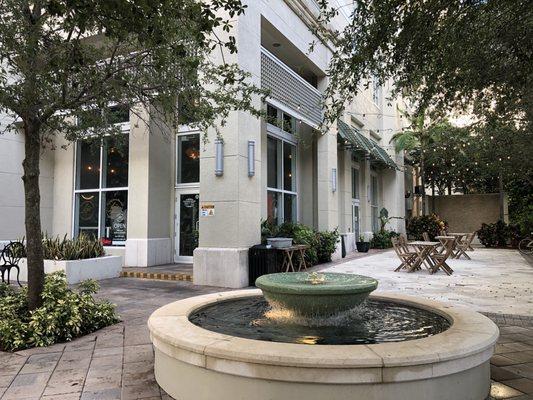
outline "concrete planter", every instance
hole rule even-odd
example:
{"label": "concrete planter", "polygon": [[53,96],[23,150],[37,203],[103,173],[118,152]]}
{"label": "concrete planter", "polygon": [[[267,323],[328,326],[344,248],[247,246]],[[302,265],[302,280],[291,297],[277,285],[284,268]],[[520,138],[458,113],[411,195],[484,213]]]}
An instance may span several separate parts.
{"label": "concrete planter", "polygon": [[284,248],[292,246],[293,242],[293,238],[287,238],[280,237],[276,238],[267,238],[267,243],[273,247],[274,248]]}
{"label": "concrete planter", "polygon": [[[68,260],[64,261],[52,260],[44,260],[44,264],[45,274],[62,270],[66,272],[67,280],[68,284],[75,284],[88,279],[93,279],[98,280],[119,277],[122,267],[122,256],[105,256],[101,257],[79,260]],[[20,260],[19,266],[20,268],[20,281],[27,281],[27,262],[25,258]],[[16,270],[11,270],[11,280],[16,279]]]}

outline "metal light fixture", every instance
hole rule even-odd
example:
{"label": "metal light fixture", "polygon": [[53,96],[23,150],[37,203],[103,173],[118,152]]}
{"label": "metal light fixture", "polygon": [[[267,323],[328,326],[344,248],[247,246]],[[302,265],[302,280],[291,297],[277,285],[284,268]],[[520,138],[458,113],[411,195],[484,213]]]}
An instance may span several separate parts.
{"label": "metal light fixture", "polygon": [[255,141],[249,139],[248,144],[248,176],[252,178],[255,174]]}
{"label": "metal light fixture", "polygon": [[215,138],[215,175],[218,176],[222,176],[223,174],[224,167],[223,162],[223,141],[221,138],[217,138],[216,140]]}
{"label": "metal light fixture", "polygon": [[336,192],[337,190],[337,170],[336,168],[332,168],[331,182],[332,186],[332,192]]}

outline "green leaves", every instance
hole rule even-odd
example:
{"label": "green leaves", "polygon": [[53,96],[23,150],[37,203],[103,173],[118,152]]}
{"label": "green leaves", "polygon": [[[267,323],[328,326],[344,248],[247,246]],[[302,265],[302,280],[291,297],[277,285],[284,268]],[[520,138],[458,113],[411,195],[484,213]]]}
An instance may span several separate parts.
{"label": "green leaves", "polygon": [[98,284],[94,281],[88,281],[81,283],[78,293],[68,287],[64,271],[46,275],[44,290],[42,294],[43,302],[42,306],[31,312],[28,311],[26,287],[17,292],[6,285],[0,285],[0,350],[7,351],[14,351],[26,348],[47,346],[59,342],[69,341],[79,336],[87,334],[120,321],[115,312],[115,307],[107,301],[97,301],[91,296],[98,291]]}
{"label": "green leaves", "polygon": [[[523,0],[500,1],[496,0],[481,1],[439,0],[424,1],[382,0],[355,0],[351,21],[341,32],[330,34],[324,29],[320,32],[335,44],[336,49],[329,67],[330,84],[327,90],[328,98],[341,100],[331,104],[326,113],[326,120],[333,123],[346,100],[352,100],[370,76],[377,76],[383,82],[391,79],[394,83],[394,94],[408,97],[418,110],[429,109],[434,117],[441,117],[453,110],[462,110],[475,114],[481,120],[491,118],[523,128],[531,123],[533,95],[530,82],[532,75],[531,60],[533,44],[533,10],[529,1]],[[330,21],[335,14],[325,0],[321,2],[323,21]]]}
{"label": "green leaves", "polygon": [[[257,97],[264,97],[265,93],[253,84],[251,77],[225,58],[237,50],[233,29],[234,20],[245,12],[246,6],[239,0],[217,0],[206,2],[195,0],[96,0],[50,0],[43,2],[7,0],[0,2],[0,110],[24,122],[31,119],[39,121],[41,142],[53,145],[51,137],[59,132],[71,140],[76,140],[85,134],[87,127],[77,122],[94,109],[105,110],[110,103],[142,106],[172,130],[178,123],[194,123],[204,130],[220,121],[224,121],[231,110],[244,110],[260,115],[255,105]],[[91,119],[91,130],[99,136],[115,133],[106,113],[94,113]],[[180,108],[195,111],[181,117]],[[192,102],[182,107],[181,100]],[[147,117],[142,113],[136,113],[141,119]]]}

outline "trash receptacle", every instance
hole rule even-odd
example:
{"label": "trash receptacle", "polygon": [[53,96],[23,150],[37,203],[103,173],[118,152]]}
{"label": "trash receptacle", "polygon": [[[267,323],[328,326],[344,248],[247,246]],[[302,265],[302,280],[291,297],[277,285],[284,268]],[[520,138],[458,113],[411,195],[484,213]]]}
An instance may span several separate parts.
{"label": "trash receptacle", "polygon": [[282,255],[280,251],[274,248],[268,247],[265,245],[255,245],[249,249],[249,286],[255,286],[255,280],[260,276],[267,274],[280,272],[282,259]]}

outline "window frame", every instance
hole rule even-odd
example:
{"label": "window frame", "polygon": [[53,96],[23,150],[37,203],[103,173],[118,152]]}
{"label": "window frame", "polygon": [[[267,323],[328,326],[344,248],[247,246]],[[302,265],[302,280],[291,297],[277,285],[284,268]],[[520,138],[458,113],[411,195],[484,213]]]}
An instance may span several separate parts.
{"label": "window frame", "polygon": [[378,78],[374,77],[372,79],[372,92],[371,97],[372,95],[372,101],[378,108],[381,107],[382,86],[380,84]]}
{"label": "window frame", "polygon": [[[129,170],[128,173],[128,186],[124,187],[103,187],[105,177],[103,172],[104,154],[104,141],[106,137],[119,136],[117,135],[106,135],[100,139],[99,154],[99,187],[95,189],[77,189],[80,176],[78,168],[79,150],[80,139],[75,142],[74,161],[74,174],[73,185],[72,208],[72,224],[71,235],[73,238],[78,237],[79,225],[78,210],[76,198],[78,194],[89,193],[98,194],[98,219],[97,236],[99,240],[102,238],[103,218],[103,194],[106,192],[112,192],[125,191],[129,194]],[[120,128],[121,133],[118,135],[128,135],[128,160],[129,158],[129,136],[131,125],[131,121],[114,124]],[[107,246],[104,247],[124,247],[126,243]],[[92,137],[88,133],[87,138]]]}
{"label": "window frame", "polygon": [[[299,222],[299,214],[298,175],[298,147],[296,141],[288,140],[285,138],[267,131],[267,160],[268,158],[268,139],[270,138],[276,141],[278,145],[277,158],[277,179],[278,187],[275,188],[268,186],[268,178],[266,188],[268,200],[268,192],[273,192],[281,195],[278,207],[278,216],[276,224],[280,225],[285,222],[285,195],[289,195],[294,196],[295,206],[295,218],[292,222]],[[285,189],[283,176],[284,168],[284,145],[289,145],[294,147],[294,170],[293,175],[295,191],[287,190]],[[268,174],[268,161],[267,163],[267,176]]]}

